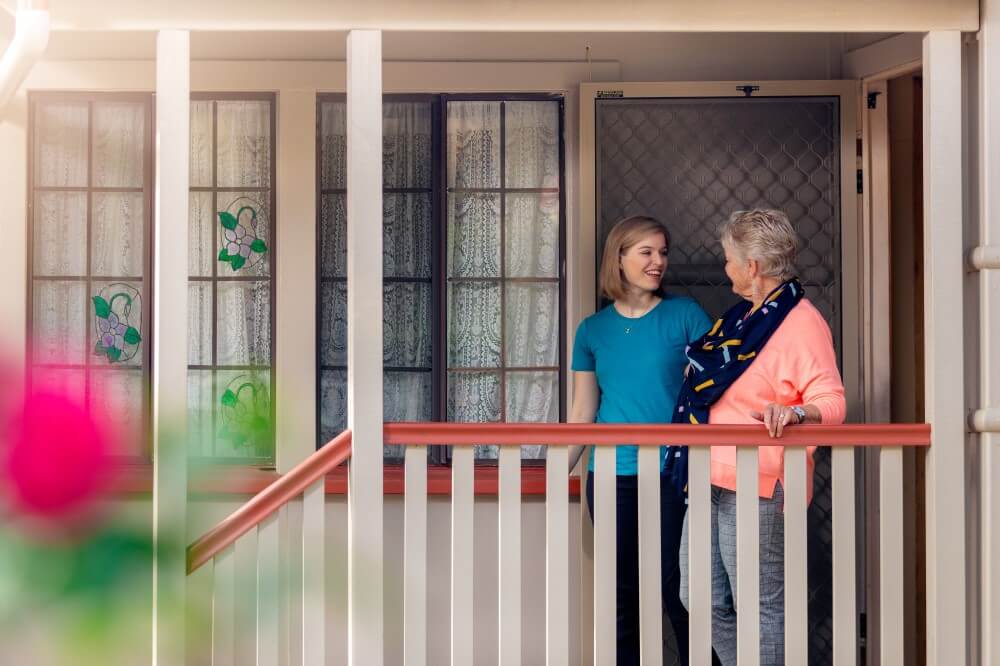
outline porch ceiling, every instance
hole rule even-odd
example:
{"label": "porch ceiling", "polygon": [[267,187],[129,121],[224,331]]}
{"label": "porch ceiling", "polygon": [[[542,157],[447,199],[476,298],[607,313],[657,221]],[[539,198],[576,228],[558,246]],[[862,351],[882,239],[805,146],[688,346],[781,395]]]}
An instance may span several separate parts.
{"label": "porch ceiling", "polygon": [[[624,0],[618,3],[604,0],[384,0],[376,3],[360,3],[353,0],[299,0],[293,4],[280,0],[146,0],[49,0],[53,27],[58,30],[153,30],[165,28],[200,30],[298,30],[319,31],[373,28],[392,30],[504,31],[585,31],[608,32],[622,31],[831,32],[904,32],[937,29],[978,30],[979,0],[809,0],[700,0]],[[0,6],[13,11],[16,0],[0,0]]]}

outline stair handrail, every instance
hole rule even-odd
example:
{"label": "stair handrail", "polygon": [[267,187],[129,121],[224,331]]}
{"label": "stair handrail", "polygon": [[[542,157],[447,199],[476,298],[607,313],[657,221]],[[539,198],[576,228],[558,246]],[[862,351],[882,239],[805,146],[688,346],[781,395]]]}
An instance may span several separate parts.
{"label": "stair handrail", "polygon": [[308,487],[351,457],[352,435],[350,430],[345,430],[337,436],[268,486],[193,543],[187,549],[187,573],[191,574],[291,500],[302,494]]}

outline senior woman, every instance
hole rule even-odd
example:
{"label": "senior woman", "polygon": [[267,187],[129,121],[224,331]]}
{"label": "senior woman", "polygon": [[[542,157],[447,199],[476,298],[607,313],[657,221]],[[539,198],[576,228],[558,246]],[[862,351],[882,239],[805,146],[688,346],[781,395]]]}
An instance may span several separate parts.
{"label": "senior woman", "polygon": [[[763,423],[771,437],[780,438],[787,427],[803,423],[839,424],[844,420],[846,405],[830,329],[795,277],[794,265],[798,239],[786,215],[773,209],[734,212],[720,233],[726,260],[725,270],[735,293],[744,299],[724,314],[705,335],[688,348],[689,370],[676,405],[673,422],[735,424]],[[716,446],[711,451],[712,645],[724,665],[736,664],[737,587],[736,550],[736,447]],[[783,447],[761,447],[759,452],[760,588],[760,664],[784,664]],[[682,602],[688,606],[688,523],[684,521],[680,557]],[[668,471],[678,484],[686,483],[686,452],[678,449],[668,454]],[[812,496],[813,449],[808,450],[807,493]]]}

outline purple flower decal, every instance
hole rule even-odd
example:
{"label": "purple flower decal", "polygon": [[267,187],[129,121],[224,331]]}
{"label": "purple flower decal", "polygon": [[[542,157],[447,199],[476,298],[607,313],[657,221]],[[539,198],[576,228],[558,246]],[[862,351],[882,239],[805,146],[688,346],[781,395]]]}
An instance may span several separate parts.
{"label": "purple flower decal", "polygon": [[[267,249],[266,243],[257,236],[257,204],[240,206],[234,214],[224,210],[218,213],[220,223],[223,228],[224,247],[219,251],[218,261],[229,263],[234,271],[241,269],[248,263],[255,264],[262,258]],[[230,210],[243,201],[251,203],[248,199],[240,199],[229,206]]]}
{"label": "purple flower decal", "polygon": [[[139,305],[140,294],[128,284],[113,284],[102,290],[101,294],[92,298],[95,311],[98,338],[94,352],[97,356],[106,356],[111,363],[129,361],[137,352],[141,337],[139,330],[128,323],[134,304]],[[113,289],[121,289],[106,299],[107,293]]]}

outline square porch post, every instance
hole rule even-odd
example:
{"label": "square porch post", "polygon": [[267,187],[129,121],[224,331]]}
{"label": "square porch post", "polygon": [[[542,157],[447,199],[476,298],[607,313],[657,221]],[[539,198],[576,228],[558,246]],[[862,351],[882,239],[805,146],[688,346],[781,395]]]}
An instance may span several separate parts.
{"label": "square porch post", "polygon": [[925,261],[924,314],[926,379],[925,398],[926,417],[932,428],[932,443],[927,455],[926,492],[927,609],[927,662],[934,666],[966,663],[965,448],[966,439],[963,364],[955,343],[963,341],[963,145],[962,34],[957,31],[931,31],[923,40],[924,194],[924,255]]}
{"label": "square porch post", "polygon": [[184,663],[185,637],[183,627],[186,577],[185,556],[187,484],[186,463],[187,355],[188,351],[187,304],[189,165],[190,61],[189,32],[166,29],[158,33],[156,68],[156,124],[153,307],[152,398],[153,484],[152,513],[154,548],[153,577],[153,665],[164,666]]}
{"label": "square porch post", "polygon": [[380,666],[383,662],[383,482],[382,469],[383,399],[382,192],[382,75],[381,32],[377,30],[352,30],[347,37],[347,192],[348,425],[354,435],[349,470],[348,510],[349,514],[349,663],[353,666]]}

